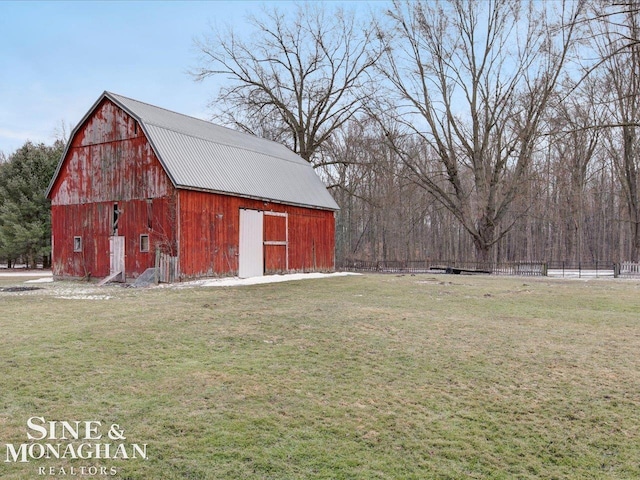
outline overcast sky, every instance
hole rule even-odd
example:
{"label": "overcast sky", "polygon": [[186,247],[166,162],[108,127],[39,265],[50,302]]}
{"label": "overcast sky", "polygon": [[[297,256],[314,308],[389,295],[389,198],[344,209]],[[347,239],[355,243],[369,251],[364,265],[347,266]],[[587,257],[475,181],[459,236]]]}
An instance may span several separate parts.
{"label": "overcast sky", "polygon": [[186,72],[198,63],[193,39],[211,31],[210,26],[231,24],[236,32],[247,30],[246,17],[253,12],[259,12],[262,5],[275,3],[286,8],[289,2],[233,1],[34,1],[0,1],[0,152],[10,155],[26,141],[52,143],[63,124],[70,130],[75,127],[102,92],[106,90],[165,108],[201,118],[210,118],[206,107],[216,91],[214,80],[196,83]]}

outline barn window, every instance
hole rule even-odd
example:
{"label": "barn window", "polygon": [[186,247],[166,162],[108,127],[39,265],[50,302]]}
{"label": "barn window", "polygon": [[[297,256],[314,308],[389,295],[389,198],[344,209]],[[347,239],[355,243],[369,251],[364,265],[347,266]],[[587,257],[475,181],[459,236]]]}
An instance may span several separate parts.
{"label": "barn window", "polygon": [[143,235],[140,235],[140,251],[143,252],[149,252],[149,235],[145,234],[141,234]]}
{"label": "barn window", "polygon": [[149,230],[153,230],[153,220],[152,222],[153,216],[153,201],[152,199],[148,199],[146,200],[147,208],[147,225]]}
{"label": "barn window", "polygon": [[73,241],[73,246],[74,252],[82,252],[82,237],[78,236],[74,236]]}
{"label": "barn window", "polygon": [[118,204],[114,202],[113,208],[113,212],[112,231],[112,235],[117,236],[118,234],[118,224],[119,216],[120,212],[118,208]]}

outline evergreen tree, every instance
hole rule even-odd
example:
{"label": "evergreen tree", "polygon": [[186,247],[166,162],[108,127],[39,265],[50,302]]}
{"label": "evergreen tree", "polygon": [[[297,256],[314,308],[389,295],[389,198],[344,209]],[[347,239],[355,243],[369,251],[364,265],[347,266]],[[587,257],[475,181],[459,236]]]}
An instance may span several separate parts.
{"label": "evergreen tree", "polygon": [[5,259],[10,265],[20,258],[24,260],[29,267],[34,267],[40,258],[48,267],[51,249],[51,227],[50,204],[45,195],[46,191],[64,147],[60,141],[51,146],[41,144],[35,145],[28,141],[0,165],[0,258]]}

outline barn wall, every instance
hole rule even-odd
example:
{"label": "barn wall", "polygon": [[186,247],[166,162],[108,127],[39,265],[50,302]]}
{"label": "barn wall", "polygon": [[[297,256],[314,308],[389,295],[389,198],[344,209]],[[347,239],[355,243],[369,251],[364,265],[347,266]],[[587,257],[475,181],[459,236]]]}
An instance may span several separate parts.
{"label": "barn wall", "polygon": [[[332,211],[309,209],[230,196],[184,190],[179,190],[179,218],[180,240],[179,249],[181,274],[186,277],[225,275],[238,275],[239,214],[240,208],[284,213],[288,213],[288,261],[289,271],[326,271],[334,269],[334,215]],[[285,247],[278,245],[265,245],[265,261],[267,273],[283,271],[286,264]],[[264,241],[281,241],[284,237],[284,217],[265,216]]]}
{"label": "barn wall", "polygon": [[335,258],[334,254],[335,244],[335,226],[334,215],[332,211],[323,211],[307,209],[295,209],[293,213],[289,218],[289,270],[302,272],[334,270],[335,266]]}
{"label": "barn wall", "polygon": [[[116,202],[120,210],[117,235],[125,237],[125,265],[127,277],[135,277],[154,265],[156,244],[169,253],[176,244],[176,227],[175,190],[146,138],[134,119],[106,98],[75,134],[50,195],[52,203],[53,270],[57,277],[83,277],[89,274],[94,277],[103,277],[109,274],[109,236],[113,235],[113,209]],[[150,235],[150,252],[140,252],[140,234]],[[83,245],[82,252],[73,252],[74,236],[81,236]]]}
{"label": "barn wall", "polygon": [[[52,205],[53,265],[53,274],[57,277],[104,277],[108,275],[110,266],[109,249],[109,238],[113,233],[112,226],[114,201],[71,205]],[[118,224],[118,236],[125,236],[125,274],[127,278],[134,278],[155,264],[155,250],[156,246],[166,253],[175,253],[175,224],[170,221],[175,216],[175,200],[171,197],[164,198],[123,201],[118,202],[119,217]],[[149,252],[140,252],[140,235],[149,235]],[[82,237],[82,251],[74,253],[74,237]]]}

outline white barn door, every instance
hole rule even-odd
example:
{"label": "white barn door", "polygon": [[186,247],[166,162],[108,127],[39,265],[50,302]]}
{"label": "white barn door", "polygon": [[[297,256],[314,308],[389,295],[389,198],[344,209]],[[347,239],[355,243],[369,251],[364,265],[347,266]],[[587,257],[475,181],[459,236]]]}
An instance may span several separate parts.
{"label": "white barn door", "polygon": [[110,276],[119,273],[123,274],[121,280],[124,281],[125,277],[125,236],[109,236],[110,246]]}
{"label": "white barn door", "polygon": [[263,222],[263,212],[254,210],[240,209],[239,255],[239,278],[245,278],[263,276],[264,271]]}

